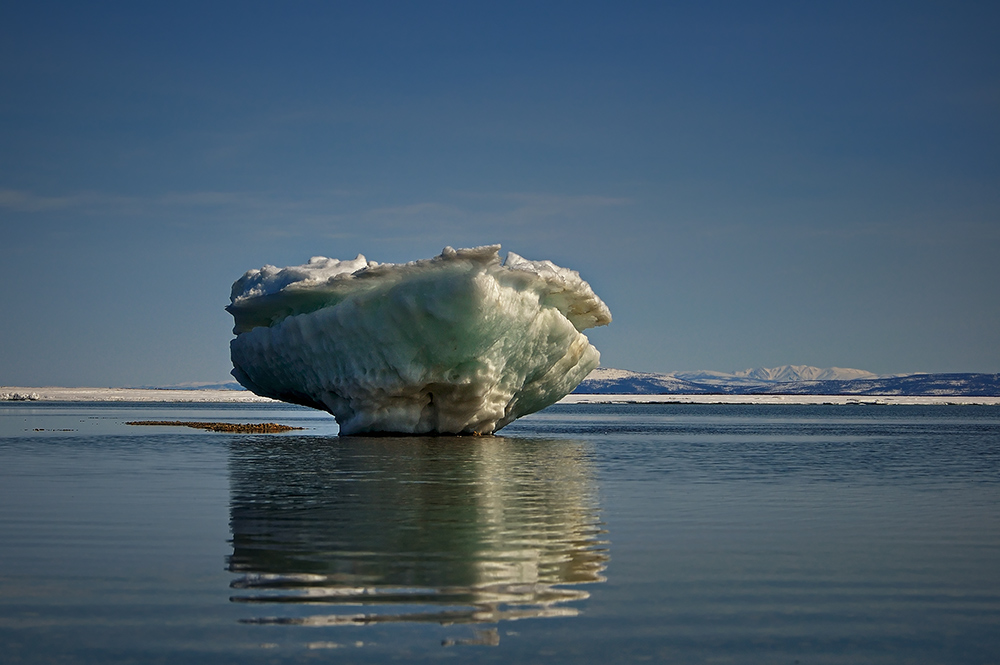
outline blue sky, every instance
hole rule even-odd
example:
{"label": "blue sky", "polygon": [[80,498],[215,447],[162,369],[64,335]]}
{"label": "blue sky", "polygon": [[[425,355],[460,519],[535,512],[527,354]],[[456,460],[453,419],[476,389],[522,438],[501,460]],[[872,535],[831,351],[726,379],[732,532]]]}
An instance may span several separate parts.
{"label": "blue sky", "polygon": [[7,286],[0,291],[0,385],[155,385],[226,379],[232,320],[225,311],[231,283],[250,267],[301,264],[314,255],[396,262],[437,255],[443,247],[503,243],[503,249],[577,269],[610,306],[616,321],[589,334],[607,366],[652,371],[743,368],[787,364],[853,367],[879,372],[1000,371],[1000,5],[955,2],[705,3],[518,2],[72,3],[35,2],[0,5],[0,254]]}

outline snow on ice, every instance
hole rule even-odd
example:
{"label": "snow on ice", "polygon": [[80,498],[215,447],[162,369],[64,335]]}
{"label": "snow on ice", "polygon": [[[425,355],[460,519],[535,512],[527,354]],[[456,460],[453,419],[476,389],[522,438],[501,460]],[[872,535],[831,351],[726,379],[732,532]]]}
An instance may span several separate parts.
{"label": "snow on ice", "polygon": [[251,270],[234,284],[228,311],[234,316],[236,337],[231,343],[233,374],[240,383],[258,395],[326,410],[335,416],[343,435],[386,432],[420,434],[491,434],[521,416],[551,405],[576,387],[599,363],[599,354],[581,331],[611,322],[609,309],[577,273],[546,261],[529,261],[511,252],[501,263],[498,245],[456,250],[448,247],[435,258],[400,264],[377,264],[360,255],[348,262],[316,256],[303,266]]}

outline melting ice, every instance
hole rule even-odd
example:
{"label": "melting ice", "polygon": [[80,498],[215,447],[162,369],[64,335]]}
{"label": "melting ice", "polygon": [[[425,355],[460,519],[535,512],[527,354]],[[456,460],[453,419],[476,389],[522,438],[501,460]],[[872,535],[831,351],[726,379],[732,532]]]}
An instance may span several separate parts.
{"label": "melting ice", "polygon": [[345,261],[314,256],[306,265],[282,268],[271,266],[249,271],[233,285],[229,312],[234,316],[236,337],[231,343],[233,374],[242,385],[260,395],[329,411],[336,417],[343,435],[384,432],[422,434],[489,434],[518,418],[546,407],[573,390],[599,363],[599,353],[580,331],[611,322],[610,310],[577,273],[546,261],[529,261],[511,252],[501,263],[498,244],[468,249],[446,248],[438,257],[402,264],[377,264],[361,256]]}

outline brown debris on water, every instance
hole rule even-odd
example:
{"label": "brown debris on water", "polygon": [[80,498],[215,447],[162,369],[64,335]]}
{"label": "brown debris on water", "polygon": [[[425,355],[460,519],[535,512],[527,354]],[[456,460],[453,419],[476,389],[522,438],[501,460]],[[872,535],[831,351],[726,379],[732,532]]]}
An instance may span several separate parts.
{"label": "brown debris on water", "polygon": [[172,421],[128,421],[126,425],[169,426],[181,426],[207,430],[217,432],[242,433],[279,433],[305,429],[301,427],[295,427],[273,423],[256,423],[238,424],[218,422]]}

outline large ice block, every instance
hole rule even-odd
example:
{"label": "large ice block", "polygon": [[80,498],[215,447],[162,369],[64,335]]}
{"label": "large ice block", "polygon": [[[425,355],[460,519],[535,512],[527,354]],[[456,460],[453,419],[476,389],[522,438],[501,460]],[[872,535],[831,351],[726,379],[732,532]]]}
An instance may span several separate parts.
{"label": "large ice block", "polygon": [[342,435],[373,433],[449,434],[491,434],[517,418],[550,405],[575,388],[599,362],[599,353],[580,331],[611,322],[609,309],[577,272],[543,261],[529,261],[511,252],[501,263],[498,245],[456,250],[448,247],[438,257],[402,264],[376,264],[360,256],[347,262],[315,256],[308,264],[280,269],[270,266],[248,272],[234,284],[228,311],[234,316],[236,337],[231,343],[233,374],[240,383],[257,394],[328,411],[336,417]]}

